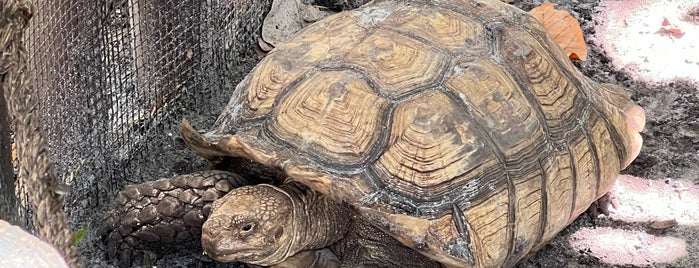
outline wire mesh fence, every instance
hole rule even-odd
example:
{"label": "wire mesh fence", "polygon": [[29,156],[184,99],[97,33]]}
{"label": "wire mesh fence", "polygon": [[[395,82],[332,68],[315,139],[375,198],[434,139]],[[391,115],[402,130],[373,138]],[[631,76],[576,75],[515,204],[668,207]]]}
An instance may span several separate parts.
{"label": "wire mesh fence", "polygon": [[[26,37],[32,81],[41,100],[40,106],[43,128],[58,167],[58,173],[74,188],[92,188],[83,199],[96,206],[109,198],[102,198],[102,193],[113,192],[122,178],[130,179],[134,175],[128,166],[140,157],[152,157],[160,152],[151,150],[147,144],[164,136],[162,124],[176,124],[182,117],[205,114],[203,121],[215,119],[215,111],[221,109],[226,100],[210,100],[225,95],[220,92],[230,92],[244,71],[235,68],[254,58],[249,49],[255,30],[242,23],[240,6],[234,1],[186,1],[150,0],[106,1],[78,0],[74,1],[35,1],[36,10]],[[250,10],[249,19],[260,18],[265,8]],[[251,8],[251,3],[237,1],[246,8]]]}
{"label": "wire mesh fence", "polygon": [[[82,260],[89,267],[107,267],[101,242],[96,230],[109,203],[124,185],[206,169],[207,163],[188,150],[179,136],[180,121],[185,117],[197,128],[209,127],[226,105],[237,84],[263,55],[257,48],[264,18],[272,6],[272,0],[5,0],[0,0],[0,8],[15,3],[29,3],[31,17],[22,37],[15,41],[23,48],[20,65],[27,68],[20,91],[37,97],[29,104],[40,122],[36,128],[46,142],[50,159],[33,159],[57,174],[61,184],[58,195],[64,197],[71,230],[88,230],[79,245]],[[18,165],[14,158],[12,128],[21,125],[9,121],[10,116],[7,106],[21,100],[8,98],[8,104],[0,98],[0,217],[29,230],[33,229],[33,216],[47,214],[32,210],[32,187],[18,177]],[[297,0],[297,4],[323,5],[325,11],[355,8],[369,0]],[[0,68],[0,82],[8,76],[21,75]],[[0,9],[0,26],[7,22],[8,10]],[[31,147],[33,142],[13,140],[18,144]],[[36,144],[34,151],[45,148]],[[7,90],[1,82],[0,92]],[[45,174],[28,174],[39,178]],[[189,266],[179,261],[176,266]]]}
{"label": "wire mesh fence", "polygon": [[[199,127],[208,127],[223,108],[235,86],[260,57],[253,48],[263,19],[271,4],[271,0],[250,1],[246,0],[221,1],[213,0],[64,0],[51,1],[31,0],[33,14],[23,40],[27,50],[28,81],[32,92],[39,96],[40,125],[58,174],[67,193],[66,205],[73,229],[92,228],[98,223],[105,206],[125,184],[169,176],[201,168],[205,164],[187,151],[177,137],[180,119],[187,117]],[[29,190],[16,179],[11,163],[10,127],[5,103],[0,102],[0,168],[0,217],[26,228],[32,229],[32,213],[27,196]],[[83,255],[90,255],[98,238],[94,237],[82,243]]]}

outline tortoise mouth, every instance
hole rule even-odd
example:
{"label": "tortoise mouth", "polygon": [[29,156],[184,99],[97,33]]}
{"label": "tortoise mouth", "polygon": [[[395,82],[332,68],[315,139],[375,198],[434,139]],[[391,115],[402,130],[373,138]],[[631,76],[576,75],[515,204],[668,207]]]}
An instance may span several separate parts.
{"label": "tortoise mouth", "polygon": [[202,247],[206,255],[218,261],[223,262],[244,261],[256,258],[263,249],[247,245],[242,245],[235,243],[229,239],[223,239],[220,237],[210,237],[203,235],[202,238]]}
{"label": "tortoise mouth", "polygon": [[205,251],[206,255],[217,261],[222,262],[245,262],[251,260],[255,260],[256,252],[254,252],[258,249],[250,248],[245,249],[227,250],[219,250],[211,251],[207,250]]}
{"label": "tortoise mouth", "polygon": [[253,247],[230,247],[227,245],[222,245],[222,243],[215,243],[214,241],[213,246],[204,246],[204,254],[215,260],[221,262],[244,262],[251,263],[257,260],[262,259],[260,255],[264,249]]}

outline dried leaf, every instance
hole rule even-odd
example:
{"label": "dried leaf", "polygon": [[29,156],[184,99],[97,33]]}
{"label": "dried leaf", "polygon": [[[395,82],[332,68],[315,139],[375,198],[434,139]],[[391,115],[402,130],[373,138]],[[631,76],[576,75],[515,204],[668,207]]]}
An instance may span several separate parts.
{"label": "dried leaf", "polygon": [[569,13],[567,11],[554,9],[554,4],[550,3],[545,3],[533,9],[529,13],[539,21],[553,38],[558,45],[563,49],[571,60],[585,60],[587,57],[587,51],[582,29],[581,28],[578,21]]}
{"label": "dried leaf", "polygon": [[668,19],[666,18],[664,18],[663,22],[660,24],[664,27],[669,26],[670,24]]}
{"label": "dried leaf", "polygon": [[662,35],[663,36],[668,36],[676,38],[681,38],[685,34],[679,27],[674,24],[670,23],[668,19],[664,18],[661,24],[661,28],[655,33]]}

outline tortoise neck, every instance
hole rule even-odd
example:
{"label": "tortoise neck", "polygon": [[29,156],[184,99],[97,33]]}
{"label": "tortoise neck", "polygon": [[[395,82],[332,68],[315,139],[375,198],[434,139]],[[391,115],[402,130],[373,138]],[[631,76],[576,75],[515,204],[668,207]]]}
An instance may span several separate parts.
{"label": "tortoise neck", "polygon": [[290,256],[300,251],[324,248],[333,244],[345,236],[351,223],[352,215],[354,212],[349,206],[335,202],[328,197],[316,192],[296,183],[287,183],[280,187],[290,195],[294,202],[295,225],[294,236],[289,252]]}

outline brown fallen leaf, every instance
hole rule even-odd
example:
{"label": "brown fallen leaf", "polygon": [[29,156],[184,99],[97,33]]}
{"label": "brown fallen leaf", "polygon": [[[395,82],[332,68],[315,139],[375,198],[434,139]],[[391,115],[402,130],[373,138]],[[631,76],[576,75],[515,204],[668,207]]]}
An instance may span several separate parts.
{"label": "brown fallen leaf", "polygon": [[535,8],[528,12],[539,21],[553,38],[556,43],[563,49],[571,60],[586,60],[587,54],[586,44],[583,36],[583,32],[578,21],[569,13],[563,10],[556,10],[553,3],[545,3]]}

